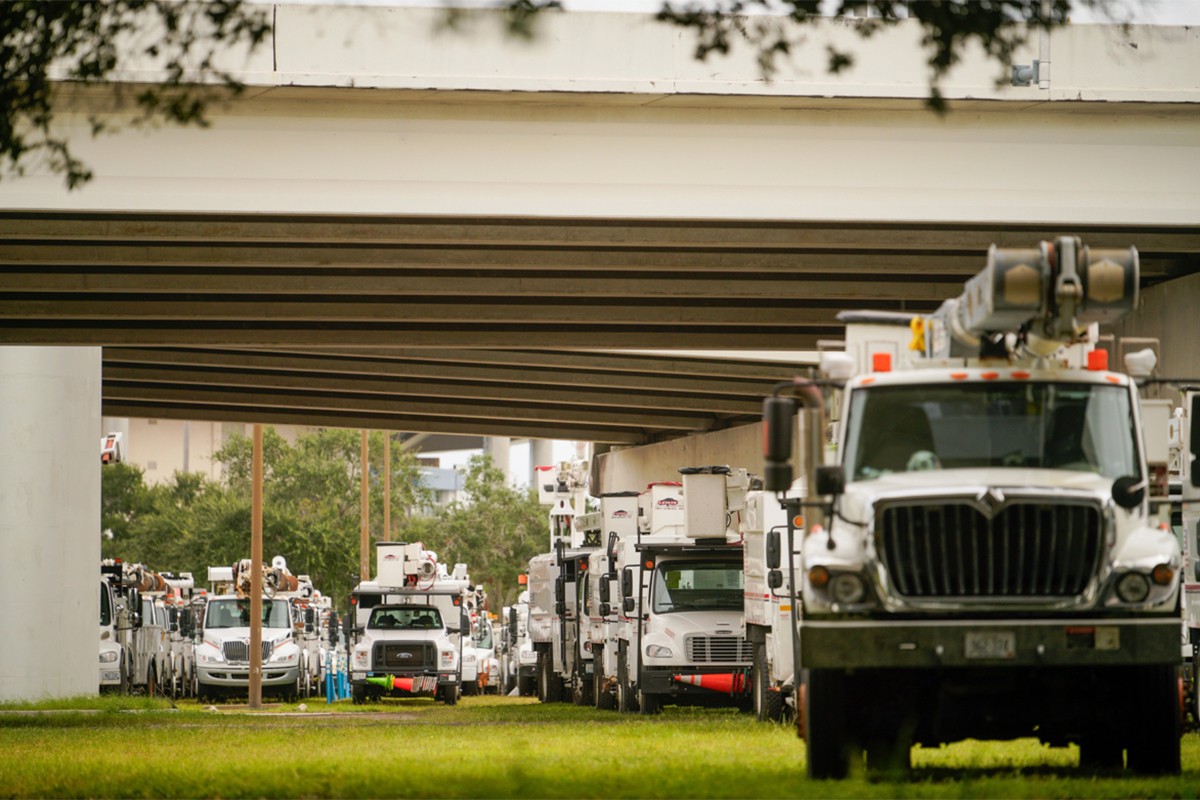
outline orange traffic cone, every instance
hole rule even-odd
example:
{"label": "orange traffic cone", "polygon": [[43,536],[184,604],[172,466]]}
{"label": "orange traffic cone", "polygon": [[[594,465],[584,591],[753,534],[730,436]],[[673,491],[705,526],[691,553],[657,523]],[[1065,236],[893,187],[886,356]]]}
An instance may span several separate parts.
{"label": "orange traffic cone", "polygon": [[393,688],[405,691],[412,692],[414,682],[412,678],[393,677]]}
{"label": "orange traffic cone", "polygon": [[698,686],[704,688],[729,694],[743,693],[745,686],[744,676],[739,673],[675,675],[672,677],[676,682]]}

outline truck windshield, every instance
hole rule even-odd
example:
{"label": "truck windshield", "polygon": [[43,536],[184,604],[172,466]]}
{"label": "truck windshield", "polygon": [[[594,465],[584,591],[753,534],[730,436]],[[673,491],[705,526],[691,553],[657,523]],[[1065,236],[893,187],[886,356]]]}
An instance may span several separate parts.
{"label": "truck windshield", "polygon": [[665,562],[656,566],[652,587],[652,607],[655,614],[694,610],[742,610],[744,601],[743,594],[743,573],[741,562],[719,561],[690,561],[686,562]]}
{"label": "truck windshield", "polygon": [[442,627],[441,615],[436,608],[427,606],[379,606],[372,610],[367,627],[373,629],[435,630]]}
{"label": "truck windshield", "polygon": [[[205,627],[210,629],[250,627],[250,598],[231,599],[213,599],[208,604],[205,619]],[[262,606],[262,626],[270,628],[290,628],[290,616],[287,602],[283,600],[264,600]]]}
{"label": "truck windshield", "polygon": [[869,480],[889,473],[935,469],[995,467],[1042,468],[1092,472],[1111,479],[1138,474],[1132,411],[1128,391],[1125,387],[1075,383],[1011,382],[1001,383],[880,387],[854,391],[850,404],[844,468],[850,480]]}

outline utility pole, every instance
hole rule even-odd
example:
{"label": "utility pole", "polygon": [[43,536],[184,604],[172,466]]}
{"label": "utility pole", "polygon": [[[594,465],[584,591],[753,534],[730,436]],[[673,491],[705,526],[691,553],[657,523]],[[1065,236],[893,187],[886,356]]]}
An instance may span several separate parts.
{"label": "utility pole", "polygon": [[385,431],[383,456],[384,464],[383,519],[383,534],[382,538],[384,542],[390,542],[391,521],[390,517],[391,483],[390,447],[391,435],[390,431]]}
{"label": "utility pole", "polygon": [[369,536],[369,506],[368,479],[369,467],[368,458],[369,454],[368,433],[365,429],[361,431],[361,493],[360,516],[360,581],[366,581],[370,580]]}
{"label": "utility pole", "polygon": [[252,507],[252,533],[250,559],[251,566],[250,587],[250,637],[248,703],[250,709],[262,708],[262,557],[263,463],[263,433],[261,424],[255,424],[253,428]]}

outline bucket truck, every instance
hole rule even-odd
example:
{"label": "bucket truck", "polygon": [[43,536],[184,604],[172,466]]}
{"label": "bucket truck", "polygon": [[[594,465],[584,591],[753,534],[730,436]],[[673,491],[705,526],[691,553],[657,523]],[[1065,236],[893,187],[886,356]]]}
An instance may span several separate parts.
{"label": "bucket truck", "polygon": [[[808,773],[815,778],[844,778],[864,756],[867,770],[904,773],[914,743],[929,747],[966,738],[999,739],[1034,736],[1051,745],[1078,744],[1082,767],[1168,774],[1180,772],[1180,544],[1151,511],[1166,491],[1147,462],[1136,378],[1153,368],[1142,351],[1125,357],[1126,373],[1114,369],[1097,329],[1135,307],[1139,287],[1137,250],[1096,250],[1066,236],[1031,249],[990,248],[985,268],[932,315],[846,314],[846,353],[822,353],[820,377],[781,385],[764,403],[766,488],[782,497],[793,488],[791,463],[796,395],[803,403],[804,499],[784,498],[789,518],[783,565],[798,548],[801,565],[790,589],[799,707],[798,728],[806,743]],[[835,413],[829,462],[825,445],[827,401]]]}
{"label": "bucket truck", "polygon": [[464,650],[469,648],[471,625],[467,603],[476,588],[470,583],[465,564],[457,564],[452,574],[420,543],[379,542],[377,546],[377,579],[357,585],[351,596],[354,618],[353,636],[349,648],[352,699],[358,704],[385,696],[433,696],[450,706],[456,704],[462,690]]}
{"label": "bucket truck", "polygon": [[593,702],[592,678],[593,658],[580,633],[581,593],[587,590],[583,579],[588,567],[588,557],[599,545],[599,531],[585,530],[576,524],[576,518],[584,513],[586,504],[587,462],[562,462],[555,467],[537,467],[537,485],[540,503],[549,507],[549,520],[551,552],[536,556],[529,561],[529,632],[537,657],[537,695],[542,702],[573,701],[580,704]]}
{"label": "bucket truck", "polygon": [[621,604],[616,678],[618,710],[655,714],[666,704],[749,706],[748,677],[752,654],[744,625],[743,549],[739,530],[750,477],[745,469],[720,466],[681,468],[682,482],[653,483],[639,496],[637,536],[622,541],[616,552]]}

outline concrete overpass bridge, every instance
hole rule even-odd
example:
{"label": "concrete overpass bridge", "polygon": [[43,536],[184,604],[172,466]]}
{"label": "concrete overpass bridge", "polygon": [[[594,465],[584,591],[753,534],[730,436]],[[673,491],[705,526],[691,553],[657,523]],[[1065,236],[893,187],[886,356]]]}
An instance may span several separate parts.
{"label": "concrete overpass bridge", "polygon": [[[442,433],[573,438],[620,445],[655,444],[624,461],[619,481],[671,464],[751,458],[759,398],[795,366],[754,357],[755,351],[803,351],[840,334],[833,315],[844,307],[927,311],[979,269],[988,244],[1026,245],[1059,233],[1081,233],[1093,246],[1138,246],[1143,256],[1143,287],[1151,323],[1172,339],[1193,319],[1200,265],[1200,31],[1186,28],[1078,26],[1053,34],[1053,77],[1046,88],[997,85],[998,68],[971,55],[942,86],[953,111],[942,118],[924,109],[925,73],[915,31],[903,25],[863,43],[835,24],[815,33],[811,52],[768,83],[748,52],[699,64],[687,36],[636,14],[572,14],[549,18],[532,45],[505,40],[489,14],[472,14],[465,31],[436,33],[436,10],[280,5],[269,45],[229,58],[250,89],[213,110],[212,128],[132,131],[91,140],[87,113],[114,113],[112,86],[66,92],[60,119],[97,178],[86,190],[68,194],[57,176],[34,172],[0,182],[0,437],[20,458],[0,461],[0,491],[10,502],[0,532],[17,549],[0,576],[9,635],[27,639],[73,606],[84,621],[61,638],[90,645],[99,485],[94,453],[100,415],[307,423]],[[6,662],[0,684],[12,696],[85,691],[95,683],[89,655],[65,660],[58,651]],[[64,594],[61,607],[37,607],[47,576],[30,567],[68,550],[78,596]],[[859,66],[838,78],[823,74],[823,36],[859,52]],[[612,352],[622,348],[745,350],[744,362]],[[1196,350],[1169,343],[1167,369],[1195,372]],[[153,65],[133,64],[123,86],[158,79]]]}

